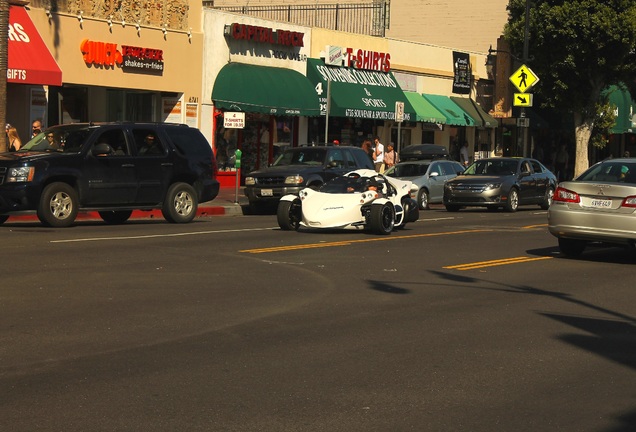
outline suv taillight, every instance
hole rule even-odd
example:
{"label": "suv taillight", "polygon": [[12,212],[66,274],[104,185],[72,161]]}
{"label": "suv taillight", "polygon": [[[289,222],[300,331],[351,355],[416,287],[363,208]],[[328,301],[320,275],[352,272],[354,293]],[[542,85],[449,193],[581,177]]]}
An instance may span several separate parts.
{"label": "suv taillight", "polygon": [[554,192],[553,201],[564,202],[576,203],[580,203],[580,196],[576,193],[567,189],[561,187],[557,187],[556,191]]}

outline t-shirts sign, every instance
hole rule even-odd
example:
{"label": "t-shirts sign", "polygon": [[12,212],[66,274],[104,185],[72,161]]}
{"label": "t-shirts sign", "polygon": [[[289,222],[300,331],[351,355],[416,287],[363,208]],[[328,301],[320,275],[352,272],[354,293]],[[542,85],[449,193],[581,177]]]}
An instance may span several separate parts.
{"label": "t-shirts sign", "polygon": [[228,129],[243,129],[245,126],[245,112],[224,112],[224,127]]}

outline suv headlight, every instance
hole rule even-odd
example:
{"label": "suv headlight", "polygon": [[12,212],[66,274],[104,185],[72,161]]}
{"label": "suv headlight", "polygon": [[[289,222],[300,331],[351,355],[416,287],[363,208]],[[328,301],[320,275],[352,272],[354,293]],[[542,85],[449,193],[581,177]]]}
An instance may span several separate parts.
{"label": "suv headlight", "polygon": [[303,177],[300,175],[294,175],[286,177],[284,183],[287,184],[302,184],[304,181]]}
{"label": "suv headlight", "polygon": [[6,180],[7,183],[24,182],[28,182],[33,180],[35,169],[34,167],[19,167],[15,168],[9,168],[8,173]]}
{"label": "suv headlight", "polygon": [[245,180],[245,185],[255,185],[256,183],[255,178],[253,177],[246,177]]}

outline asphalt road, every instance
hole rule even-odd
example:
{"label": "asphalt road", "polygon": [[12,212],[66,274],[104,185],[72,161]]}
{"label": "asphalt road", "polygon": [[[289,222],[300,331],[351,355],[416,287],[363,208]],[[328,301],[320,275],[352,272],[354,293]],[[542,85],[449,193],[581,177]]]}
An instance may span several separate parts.
{"label": "asphalt road", "polygon": [[85,221],[70,229],[45,229],[37,223],[6,223],[0,227],[2,280],[0,290],[0,427],[2,431],[612,431],[636,431],[636,320],[635,255],[619,249],[593,249],[578,260],[560,258],[554,237],[547,232],[545,212],[533,206],[513,214],[473,210],[449,213],[439,209],[421,213],[421,220],[385,237],[359,232],[280,232],[273,215],[201,218],[188,225],[172,225],[160,220],[135,221],[116,227]]}

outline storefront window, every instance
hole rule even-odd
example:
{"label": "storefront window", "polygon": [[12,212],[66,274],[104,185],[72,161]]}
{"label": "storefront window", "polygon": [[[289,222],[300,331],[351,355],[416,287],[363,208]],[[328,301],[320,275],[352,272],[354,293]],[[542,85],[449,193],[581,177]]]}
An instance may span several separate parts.
{"label": "storefront window", "polygon": [[121,90],[108,90],[108,121],[115,121],[150,122],[156,121],[156,94],[151,92],[132,92]]}

